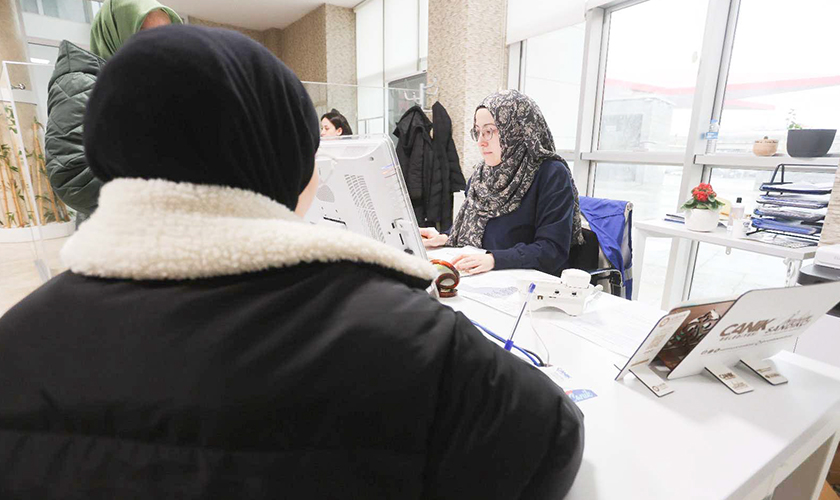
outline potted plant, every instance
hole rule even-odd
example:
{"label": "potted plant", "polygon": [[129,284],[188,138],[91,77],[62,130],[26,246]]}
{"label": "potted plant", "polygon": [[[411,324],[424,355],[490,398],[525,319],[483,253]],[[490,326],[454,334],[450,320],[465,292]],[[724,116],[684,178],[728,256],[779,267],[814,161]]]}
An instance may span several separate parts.
{"label": "potted plant", "polygon": [[725,204],[716,199],[716,194],[711,185],[706,183],[701,183],[692,190],[692,197],[681,206],[680,210],[686,212],[685,224],[689,230],[701,232],[709,232],[714,230],[718,224],[720,208]]}
{"label": "potted plant", "polygon": [[827,154],[834,140],[836,133],[836,129],[806,129],[796,121],[795,111],[791,109],[788,114],[787,121],[788,122],[787,147],[788,154],[792,157],[821,157]]}

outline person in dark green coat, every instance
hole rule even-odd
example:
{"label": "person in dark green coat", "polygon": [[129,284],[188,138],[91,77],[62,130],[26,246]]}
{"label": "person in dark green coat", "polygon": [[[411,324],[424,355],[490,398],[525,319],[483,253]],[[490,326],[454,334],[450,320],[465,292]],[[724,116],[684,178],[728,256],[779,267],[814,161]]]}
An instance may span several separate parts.
{"label": "person in dark green coat", "polygon": [[87,218],[96,208],[102,182],[94,176],[88,167],[83,148],[83,119],[88,100],[99,72],[107,60],[133,35],[142,30],[169,24],[182,24],[181,18],[171,9],[153,0],[106,0],[97,14],[91,26],[90,52],[66,40],[61,42],[54,72],[49,82],[48,103],[48,121],[45,135],[46,167],[51,185],[62,201],[77,212],[77,224]]}

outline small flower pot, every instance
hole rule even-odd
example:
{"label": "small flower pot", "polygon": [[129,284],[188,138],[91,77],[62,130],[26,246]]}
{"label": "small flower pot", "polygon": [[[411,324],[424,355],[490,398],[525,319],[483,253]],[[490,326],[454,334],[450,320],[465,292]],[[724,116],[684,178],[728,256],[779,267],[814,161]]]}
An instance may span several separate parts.
{"label": "small flower pot", "polygon": [[778,146],[778,141],[774,139],[770,139],[765,136],[764,139],[756,140],[753,146],[753,151],[755,155],[760,156],[773,156],[777,152]]}
{"label": "small flower pot", "polygon": [[788,154],[792,157],[823,157],[830,149],[836,134],[836,129],[794,129],[788,130],[787,141],[787,148]]}
{"label": "small flower pot", "polygon": [[686,211],[685,224],[687,229],[698,232],[711,232],[717,227],[719,219],[719,210],[701,209],[690,209]]}

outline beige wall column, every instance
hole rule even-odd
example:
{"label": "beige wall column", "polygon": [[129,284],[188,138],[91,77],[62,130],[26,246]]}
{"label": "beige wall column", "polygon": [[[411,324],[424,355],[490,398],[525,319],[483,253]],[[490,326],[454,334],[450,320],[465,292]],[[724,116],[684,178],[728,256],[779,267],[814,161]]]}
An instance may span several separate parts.
{"label": "beige wall column", "polygon": [[[279,38],[277,56],[304,81],[326,82],[327,77],[327,50],[326,29],[327,5],[323,4],[306,15],[280,31],[275,37]],[[269,42],[273,42],[272,36],[269,36]]]}
{"label": "beige wall column", "polygon": [[194,16],[189,16],[189,24],[214,28],[222,28],[237,31],[249,37],[265,46],[266,46],[266,36],[268,30],[263,31],[244,28],[239,27],[227,24],[210,21],[198,18]]}
{"label": "beige wall column", "polygon": [[[199,25],[237,30],[264,45],[288,66],[303,81],[322,82],[353,85],[357,82],[356,71],[355,13],[352,9],[323,4],[283,29],[273,28],[260,31],[241,28],[190,17],[190,23]],[[338,109],[350,122],[351,126],[356,126],[357,114],[357,97],[355,87],[306,85],[319,116],[334,108]]]}
{"label": "beige wall column", "polygon": [[471,175],[475,164],[481,159],[479,153],[469,134],[475,109],[484,97],[505,87],[506,83],[505,41],[507,0],[429,0],[428,82],[433,82],[437,78],[440,90],[437,98],[447,110],[452,119],[454,141],[458,151],[465,176]]}
{"label": "beige wall column", "polygon": [[820,240],[820,245],[835,244],[840,244],[840,169],[838,169],[836,174],[828,209],[828,214],[826,218]]}
{"label": "beige wall column", "polygon": [[[353,85],[357,84],[356,68],[355,12],[349,8],[344,8],[326,4],[325,26],[326,44],[326,82],[333,84],[346,84]],[[327,107],[336,109],[345,116],[353,129],[354,133],[358,132],[357,117],[357,93],[355,87],[330,86],[328,91],[327,102]]]}
{"label": "beige wall column", "polygon": [[22,27],[22,18],[17,0],[0,0],[0,60],[27,61],[27,56],[25,43],[25,39]]}

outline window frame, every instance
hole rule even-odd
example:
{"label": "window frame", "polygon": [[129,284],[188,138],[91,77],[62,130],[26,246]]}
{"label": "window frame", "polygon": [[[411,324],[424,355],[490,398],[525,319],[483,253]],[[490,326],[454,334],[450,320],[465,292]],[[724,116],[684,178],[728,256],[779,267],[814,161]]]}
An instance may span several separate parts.
{"label": "window frame", "polygon": [[[587,10],[583,64],[575,151],[570,158],[574,161],[573,175],[579,186],[586,186],[580,191],[590,196],[594,191],[597,162],[612,163],[682,165],[682,174],[678,199],[686,200],[694,186],[709,179],[713,168],[751,169],[770,172],[780,163],[798,164],[794,171],[825,171],[836,170],[840,158],[828,157],[803,160],[785,156],[762,158],[746,154],[705,155],[706,142],[704,136],[711,119],[721,116],[736,33],[741,0],[708,0],[698,74],[696,79],[687,142],[683,153],[616,151],[598,150],[611,19],[613,13],[650,0],[626,0],[612,2]],[[688,298],[691,288],[699,243],[677,238],[672,239],[661,308],[666,309]],[[523,43],[522,61],[527,57],[527,43]]]}

